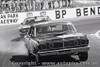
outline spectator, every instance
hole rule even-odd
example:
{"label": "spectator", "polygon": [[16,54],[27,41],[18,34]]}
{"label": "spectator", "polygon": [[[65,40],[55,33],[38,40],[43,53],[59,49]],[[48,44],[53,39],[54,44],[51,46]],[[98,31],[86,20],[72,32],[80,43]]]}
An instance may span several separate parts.
{"label": "spectator", "polygon": [[0,13],[2,13],[2,2],[0,0]]}
{"label": "spectator", "polygon": [[9,3],[7,2],[4,4],[6,5],[5,8],[5,12],[8,13],[9,13],[10,9],[9,7]]}
{"label": "spectator", "polygon": [[4,12],[5,10],[5,0],[3,0],[2,4],[2,8]]}
{"label": "spectator", "polygon": [[63,5],[62,3],[62,0],[59,1],[60,7],[61,9]]}
{"label": "spectator", "polygon": [[[41,10],[45,9],[44,10],[58,8],[66,7],[66,6],[70,7],[72,3],[72,0],[1,0],[3,1],[0,0],[0,10],[1,14],[4,10],[4,13],[6,10],[7,14],[9,12],[19,12],[30,11]],[[68,4],[67,5],[67,3],[68,3]]]}
{"label": "spectator", "polygon": [[29,11],[32,11],[32,0],[27,1],[29,2]]}
{"label": "spectator", "polygon": [[51,9],[55,8],[54,7],[54,3],[55,2],[51,1]]}
{"label": "spectator", "polygon": [[68,0],[68,7],[72,6],[71,5],[71,0]]}
{"label": "spectator", "polygon": [[62,5],[63,7],[67,7],[67,1],[66,0],[62,0]]}
{"label": "spectator", "polygon": [[44,3],[44,7],[43,8],[44,10],[49,9],[48,0],[45,0]]}
{"label": "spectator", "polygon": [[58,1],[56,0],[54,2],[54,8],[58,8],[59,6]]}
{"label": "spectator", "polygon": [[32,0],[32,10],[35,11],[35,2],[36,4],[35,0]]}
{"label": "spectator", "polygon": [[14,1],[15,7],[15,12],[19,12],[16,10],[18,9],[17,5],[17,1]]}
{"label": "spectator", "polygon": [[29,0],[26,0],[26,5],[27,11],[30,11],[29,2]]}
{"label": "spectator", "polygon": [[40,9],[43,9],[44,6],[44,2],[42,0],[41,4],[40,8],[41,7]]}
{"label": "spectator", "polygon": [[13,0],[9,0],[11,1],[8,1],[9,5],[9,8],[10,12],[14,12],[15,8],[15,5]]}

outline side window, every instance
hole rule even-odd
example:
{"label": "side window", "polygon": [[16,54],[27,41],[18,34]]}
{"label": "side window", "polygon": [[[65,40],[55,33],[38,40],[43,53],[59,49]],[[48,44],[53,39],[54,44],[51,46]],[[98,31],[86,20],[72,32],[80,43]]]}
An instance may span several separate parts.
{"label": "side window", "polygon": [[30,27],[28,34],[29,35],[32,37],[34,37],[34,27]]}
{"label": "side window", "polygon": [[72,25],[68,25],[70,31],[75,32],[75,30],[73,26]]}
{"label": "side window", "polygon": [[26,20],[25,22],[26,26],[29,22],[29,20]]}
{"label": "side window", "polygon": [[32,24],[36,21],[33,19],[29,21],[29,24]]}
{"label": "side window", "polygon": [[68,25],[63,25],[62,27],[63,31],[68,31],[69,30]]}

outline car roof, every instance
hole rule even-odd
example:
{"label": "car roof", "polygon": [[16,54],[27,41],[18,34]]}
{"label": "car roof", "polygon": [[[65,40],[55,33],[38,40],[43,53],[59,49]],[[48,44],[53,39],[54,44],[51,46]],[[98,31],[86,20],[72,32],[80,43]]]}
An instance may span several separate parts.
{"label": "car roof", "polygon": [[28,20],[35,19],[34,17],[28,17],[27,19],[26,17],[24,21]]}
{"label": "car roof", "polygon": [[48,16],[36,16],[32,17],[29,17],[24,20],[29,20],[39,18],[48,18]]}
{"label": "car roof", "polygon": [[[43,22],[43,17],[44,18],[50,18],[47,16],[36,16],[32,17],[29,17],[24,20],[25,23],[27,20],[31,21],[29,20],[39,21]],[[45,20],[44,20],[45,23],[47,21]],[[51,20],[50,19],[50,21],[51,21]]]}
{"label": "car roof", "polygon": [[31,26],[43,26],[56,25],[74,25],[69,21],[64,21],[54,20],[52,21],[45,22],[39,23],[37,23]]}

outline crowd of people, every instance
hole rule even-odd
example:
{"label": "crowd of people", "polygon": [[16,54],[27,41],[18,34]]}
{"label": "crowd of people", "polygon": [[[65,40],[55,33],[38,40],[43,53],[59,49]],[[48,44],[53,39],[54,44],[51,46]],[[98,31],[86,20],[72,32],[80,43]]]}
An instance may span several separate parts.
{"label": "crowd of people", "polygon": [[0,0],[0,13],[10,13],[23,12],[33,11],[44,10],[53,9],[67,7],[71,7],[72,0]]}

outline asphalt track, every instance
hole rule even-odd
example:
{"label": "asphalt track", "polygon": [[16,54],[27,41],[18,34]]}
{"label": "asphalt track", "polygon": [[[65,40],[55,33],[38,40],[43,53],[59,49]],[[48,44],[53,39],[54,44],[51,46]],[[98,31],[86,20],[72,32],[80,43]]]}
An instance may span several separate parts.
{"label": "asphalt track", "polygon": [[[17,25],[16,25],[0,26],[0,67],[36,67],[34,66],[39,67],[67,67],[65,66],[70,67],[100,67],[100,39],[98,35],[100,35],[98,31],[100,30],[100,17],[92,17],[94,18],[80,19],[72,19],[69,21],[73,21],[72,22],[76,27],[79,33],[80,32],[86,34],[87,34],[90,41],[89,45],[91,46],[90,50],[89,51],[89,56],[88,60],[83,62],[84,61],[79,61],[78,57],[77,56],[67,57],[64,60],[67,60],[63,62],[63,60],[59,62],[58,63],[50,62],[51,61],[47,62],[43,62],[43,65],[41,66],[34,65],[36,64],[32,61],[34,61],[34,58],[30,57],[32,58],[27,57],[27,50],[24,45],[23,38],[19,36],[18,31],[19,24]],[[58,58],[54,60],[56,60],[56,61],[60,58]],[[63,59],[63,57],[59,57],[61,58]],[[50,59],[53,60],[55,59]]]}

